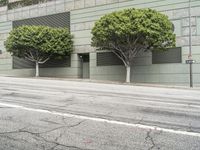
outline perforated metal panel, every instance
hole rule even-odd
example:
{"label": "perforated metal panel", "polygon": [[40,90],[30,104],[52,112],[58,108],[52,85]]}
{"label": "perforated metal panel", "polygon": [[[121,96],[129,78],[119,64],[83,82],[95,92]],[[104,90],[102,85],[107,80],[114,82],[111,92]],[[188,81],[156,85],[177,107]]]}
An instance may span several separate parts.
{"label": "perforated metal panel", "polygon": [[182,58],[181,47],[177,47],[179,48],[171,48],[167,50],[169,51],[161,52],[155,52],[157,51],[152,52],[152,63],[155,64],[170,63],[180,63],[182,62]]}
{"label": "perforated metal panel", "polygon": [[38,17],[25,19],[23,20],[13,21],[13,28],[14,28],[25,25],[41,25],[53,27],[65,27],[70,28],[70,12],[65,12],[63,13],[55,14],[51,15]]}
{"label": "perforated metal panel", "polygon": [[97,66],[106,66],[119,65],[123,65],[123,63],[114,53],[110,52],[103,52],[101,53],[97,53]]}

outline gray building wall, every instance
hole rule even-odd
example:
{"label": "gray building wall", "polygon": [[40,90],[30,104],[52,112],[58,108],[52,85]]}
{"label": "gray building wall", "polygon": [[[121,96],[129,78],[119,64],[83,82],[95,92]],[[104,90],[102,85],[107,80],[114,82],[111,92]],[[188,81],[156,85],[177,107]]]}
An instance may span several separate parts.
{"label": "gray building wall", "polygon": [[[12,28],[11,23],[13,20],[17,20],[34,17],[54,14],[67,11],[71,11],[71,25],[70,23],[71,32],[74,36],[75,50],[71,57],[71,68],[49,68],[41,69],[41,76],[49,76],[70,77],[77,78],[81,77],[81,68],[80,59],[77,53],[90,53],[90,79],[125,81],[125,70],[124,66],[97,66],[96,61],[96,49],[90,46],[91,40],[91,33],[90,33],[95,21],[105,14],[110,12],[127,8],[150,8],[155,9],[169,16],[170,20],[174,23],[177,37],[177,46],[182,48],[182,63],[166,64],[152,64],[152,53],[146,53],[136,58],[136,65],[132,69],[132,82],[152,83],[163,84],[176,84],[180,85],[189,83],[189,66],[185,64],[185,60],[187,59],[189,46],[188,37],[189,30],[188,7],[188,0],[163,0],[165,1],[157,0],[54,0],[56,1],[10,10],[3,8],[0,9],[0,47],[4,50],[2,44],[8,33]],[[193,46],[192,50],[194,59],[196,60],[196,64],[194,64],[194,82],[196,85],[200,84],[200,10],[200,1],[192,1],[192,16]],[[33,75],[34,70],[30,69],[23,70],[13,70],[11,57],[4,52],[4,54],[0,55],[0,74],[9,75]],[[2,33],[6,33],[3,36]]]}
{"label": "gray building wall", "polygon": [[[136,65],[132,69],[132,74],[131,78],[132,82],[148,83],[165,84],[169,84],[184,85],[189,83],[189,66],[185,62],[188,56],[188,43],[189,28],[188,15],[188,0],[171,1],[173,0],[158,1],[148,0],[149,1],[141,0],[137,0],[135,1],[127,1],[119,2],[107,5],[98,6],[85,9],[75,10],[71,12],[71,18],[72,20],[71,25],[72,31],[75,36],[75,45],[78,50],[90,51],[94,50],[90,47],[91,37],[91,30],[95,21],[105,14],[117,10],[121,10],[121,9],[134,7],[137,8],[149,8],[156,9],[161,12],[168,15],[170,19],[175,25],[175,32],[177,36],[177,47],[182,47],[182,63],[152,64],[152,53],[146,53],[136,58]],[[199,24],[200,16],[200,1],[196,1],[192,3],[192,16],[193,46],[192,50],[193,54],[193,58],[197,61],[196,62],[193,67],[194,73],[194,83],[200,85],[200,33],[199,29],[200,23]],[[96,61],[96,52],[92,52],[90,55],[90,79],[111,80],[116,80],[125,81],[125,68],[122,66],[97,66]]]}

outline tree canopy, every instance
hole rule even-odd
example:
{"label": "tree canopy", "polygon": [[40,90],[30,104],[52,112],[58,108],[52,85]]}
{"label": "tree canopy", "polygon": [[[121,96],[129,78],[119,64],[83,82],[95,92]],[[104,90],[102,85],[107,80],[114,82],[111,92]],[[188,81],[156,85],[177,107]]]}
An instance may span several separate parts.
{"label": "tree canopy", "polygon": [[106,15],[102,17],[96,22],[94,27],[92,30],[92,46],[96,47],[100,50],[109,50],[116,54],[124,63],[125,67],[129,67],[138,53],[143,52],[149,50],[155,50],[153,51],[159,50],[163,51],[170,47],[175,47],[175,35],[173,32],[173,25],[170,21],[166,15],[160,13],[155,10],[149,9],[138,9],[130,8],[132,9],[127,9],[119,11],[114,12]]}
{"label": "tree canopy", "polygon": [[11,31],[5,43],[6,48],[8,52],[9,52],[13,55],[22,58],[24,58],[31,61],[36,62],[36,65],[44,63],[50,59],[53,55],[63,56],[68,55],[73,51],[73,44],[72,37],[68,29],[66,28],[55,28],[44,26],[22,26],[17,28],[16,28]]}

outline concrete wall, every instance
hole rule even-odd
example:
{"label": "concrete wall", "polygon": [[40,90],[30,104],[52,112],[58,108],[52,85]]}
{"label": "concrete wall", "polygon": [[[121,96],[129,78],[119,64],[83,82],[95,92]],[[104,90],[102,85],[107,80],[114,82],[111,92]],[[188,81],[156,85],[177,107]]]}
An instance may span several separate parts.
{"label": "concrete wall", "polygon": [[76,78],[80,78],[82,76],[81,72],[82,74],[81,65],[81,61],[78,55],[76,54],[72,54],[71,57],[71,67],[57,68],[44,68],[40,69],[40,76],[53,77],[61,77]]}
{"label": "concrete wall", "polygon": [[12,70],[12,59],[9,53],[6,53],[5,47],[4,46],[4,42],[8,36],[9,33],[12,28],[12,22],[8,21],[9,22],[4,22],[0,23],[0,49],[2,54],[0,54],[0,72],[4,73],[5,75],[7,71],[8,72]]}
{"label": "concrete wall", "polygon": [[[0,11],[0,27],[14,20],[18,20],[32,17],[43,16],[67,11],[71,11],[71,32],[74,36],[75,51],[73,55],[72,64],[71,68],[56,68],[54,69],[50,68],[41,70],[41,75],[44,76],[78,77],[77,78],[81,76],[80,62],[77,53],[90,53],[90,79],[111,80],[116,80],[125,81],[125,68],[122,66],[96,66],[96,55],[95,48],[90,46],[91,40],[91,33],[90,33],[95,21],[105,14],[110,12],[127,8],[149,8],[156,9],[161,12],[168,15],[175,26],[175,31],[177,35],[177,46],[182,47],[182,63],[172,64],[160,64],[152,65],[151,53],[147,53],[140,57],[136,58],[136,64],[132,69],[132,81],[135,82],[173,84],[188,84],[189,80],[189,66],[184,63],[187,58],[188,52],[188,35],[189,31],[188,6],[188,0],[167,0],[163,1],[157,0],[55,0],[55,1],[27,7],[10,10],[5,10],[5,8]],[[192,4],[192,21],[193,43],[193,57],[196,61],[194,68],[194,80],[195,84],[200,84],[200,10],[200,1],[194,1]],[[11,69],[9,65],[7,69]],[[32,73],[32,70],[28,71]]]}

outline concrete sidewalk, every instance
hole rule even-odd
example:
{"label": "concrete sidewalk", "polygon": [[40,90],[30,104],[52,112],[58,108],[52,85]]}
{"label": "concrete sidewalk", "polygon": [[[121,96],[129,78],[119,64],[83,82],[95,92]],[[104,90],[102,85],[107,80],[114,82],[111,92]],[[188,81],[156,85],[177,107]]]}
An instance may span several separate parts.
{"label": "concrete sidewalk", "polygon": [[[45,77],[29,77],[32,79],[38,79],[53,80],[70,81],[86,82],[91,83],[113,84],[119,85],[136,86],[152,87],[167,88],[172,88],[181,89],[196,90],[200,90],[200,86],[199,84],[195,85],[195,83],[193,88],[191,88],[190,89],[189,84],[187,85],[177,85],[161,84],[144,83],[129,83],[116,81],[100,80],[85,79],[69,78],[61,78]],[[24,78],[22,77],[15,77],[18,78]],[[26,76],[25,78],[27,78]]]}

